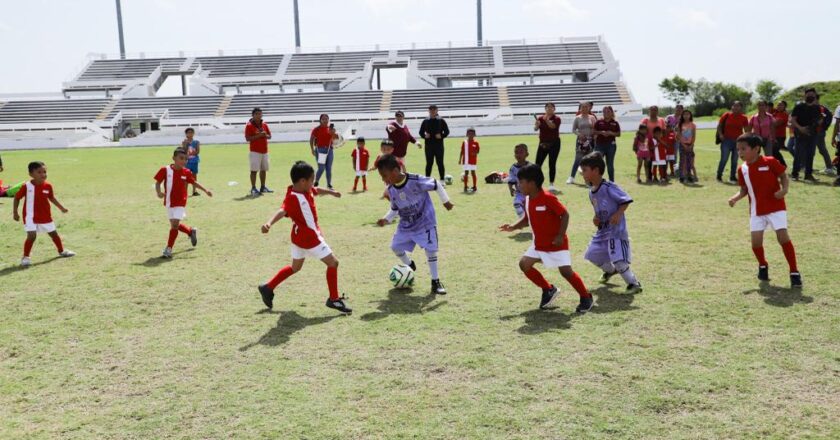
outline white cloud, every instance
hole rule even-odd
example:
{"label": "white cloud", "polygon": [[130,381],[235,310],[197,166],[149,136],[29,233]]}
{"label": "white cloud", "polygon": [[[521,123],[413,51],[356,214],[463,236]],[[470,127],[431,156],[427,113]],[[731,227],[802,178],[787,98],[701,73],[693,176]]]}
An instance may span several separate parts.
{"label": "white cloud", "polygon": [[691,28],[696,29],[713,29],[718,27],[718,23],[707,11],[691,8],[680,9],[672,8],[669,11],[671,16],[677,23],[681,23],[687,25]]}
{"label": "white cloud", "polygon": [[577,6],[572,0],[527,0],[522,3],[525,11],[539,16],[548,17],[554,19],[581,19],[586,18],[590,15],[590,11]]}

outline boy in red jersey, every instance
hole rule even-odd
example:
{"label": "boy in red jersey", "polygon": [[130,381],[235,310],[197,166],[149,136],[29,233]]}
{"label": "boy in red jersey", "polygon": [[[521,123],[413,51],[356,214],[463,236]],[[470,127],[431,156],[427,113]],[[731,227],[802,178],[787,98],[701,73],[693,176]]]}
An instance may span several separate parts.
{"label": "boy in red jersey", "polygon": [[[170,228],[167,244],[162,253],[162,258],[172,258],[172,249],[177,238],[179,232],[187,234],[190,238],[192,246],[197,246],[197,230],[181,222],[186,215],[187,192],[188,184],[205,192],[208,196],[212,197],[212,192],[198,183],[190,170],[186,166],[188,155],[183,149],[178,148],[173,153],[173,163],[160,169],[154,177],[156,190],[158,197],[164,199],[164,205],[167,209]],[[161,184],[164,187],[162,191]]]}
{"label": "boy in red jersey", "polygon": [[[666,184],[668,180],[667,169],[667,163],[666,159],[667,155],[667,150],[664,142],[663,141],[663,133],[661,127],[655,127],[653,130],[653,137],[648,140],[648,147],[650,152],[651,164],[651,172],[654,183],[659,183]],[[657,179],[657,172],[659,176]]]}
{"label": "boy in red jersey", "polygon": [[352,151],[351,155],[353,162],[355,174],[355,178],[353,188],[353,192],[357,191],[359,179],[361,176],[363,187],[363,191],[367,192],[366,178],[368,165],[370,156],[369,152],[365,147],[365,139],[362,137],[358,137],[356,141],[357,147]]}
{"label": "boy in red jersey", "polygon": [[464,192],[468,192],[468,179],[471,175],[473,184],[472,188],[472,192],[477,192],[477,178],[476,174],[477,166],[477,157],[480,151],[480,145],[475,139],[476,132],[474,128],[469,128],[466,133],[468,138],[462,142],[459,160],[459,164],[463,165],[464,175],[463,179],[464,187]]}
{"label": "boy in red jersey", "polygon": [[262,233],[268,233],[272,225],[284,217],[288,217],[293,223],[291,234],[291,250],[292,262],[278,271],[270,280],[257,287],[263,302],[270,310],[273,306],[274,289],[286,279],[301,269],[307,257],[319,259],[327,265],[326,274],[329,296],[325,303],[327,307],[349,314],[353,311],[345,303],[345,297],[339,296],[337,284],[337,270],[339,263],[328,244],[324,240],[320,230],[314,196],[326,194],[341,198],[341,193],[328,188],[314,187],[315,171],[312,166],[303,161],[298,161],[292,167],[290,173],[292,184],[287,188],[287,192],[281,208],[261,227]]}
{"label": "boy in red jersey", "polygon": [[20,265],[26,267],[31,265],[30,253],[35,241],[38,232],[48,233],[55,245],[60,257],[71,257],[75,255],[73,251],[64,249],[60,237],[57,232],[51,216],[50,202],[65,214],[69,211],[55,198],[51,184],[46,181],[47,175],[47,168],[43,162],[31,162],[28,166],[29,174],[32,180],[24,184],[14,196],[13,211],[13,219],[20,222],[21,218],[18,213],[18,208],[21,199],[26,198],[23,213],[24,228],[27,234],[24,246],[24,253]]}
{"label": "boy in red jersey", "polygon": [[521,168],[518,173],[518,179],[521,190],[526,197],[525,204],[525,215],[515,223],[499,226],[501,231],[510,232],[530,225],[533,235],[533,243],[519,261],[519,266],[527,278],[542,289],[541,309],[545,309],[554,302],[559,293],[557,288],[549,283],[534,266],[537,262],[541,262],[545,268],[559,268],[560,273],[574,288],[579,294],[580,302],[575,311],[582,314],[587,312],[593,307],[593,299],[579,275],[572,270],[568,241],[566,233],[570,217],[566,209],[553,194],[543,189],[544,176],[539,166],[532,163]]}
{"label": "boy in red jersey", "polygon": [[669,177],[676,177],[674,168],[676,160],[676,135],[673,130],[673,127],[667,126],[664,134],[662,138],[662,145],[663,143],[666,151],[666,160],[669,171]]}
{"label": "boy in red jersey", "polygon": [[802,288],[801,276],[797,267],[795,251],[787,230],[787,217],[784,197],[789,189],[789,179],[785,172],[785,167],[775,158],[762,155],[762,138],[753,134],[744,134],[737,139],[737,150],[740,157],[744,162],[738,169],[738,182],[741,187],[740,192],[729,199],[729,204],[732,208],[740,199],[749,196],[750,206],[750,224],[752,247],[759,264],[758,280],[769,281],[768,264],[764,256],[763,239],[764,230],[769,226],[775,230],[777,237],[789,266],[791,287]]}

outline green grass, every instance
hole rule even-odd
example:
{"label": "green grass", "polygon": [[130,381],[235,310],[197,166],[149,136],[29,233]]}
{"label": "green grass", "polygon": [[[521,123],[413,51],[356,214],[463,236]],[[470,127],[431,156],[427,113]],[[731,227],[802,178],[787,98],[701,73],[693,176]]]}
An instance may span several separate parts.
{"label": "green grass", "polygon": [[[180,236],[173,261],[158,260],[168,229],[164,210],[154,195],[152,176],[170,158],[171,147],[4,152],[5,181],[22,180],[28,160],[45,160],[58,197],[71,211],[53,213],[65,242],[79,256],[57,261],[49,239],[40,236],[33,252],[34,268],[17,269],[24,232],[11,221],[11,199],[0,200],[4,220],[0,235],[0,438],[499,438],[510,439],[563,438],[838,438],[840,434],[840,289],[836,229],[840,211],[837,191],[824,176],[819,185],[794,183],[788,198],[790,227],[806,286],[801,292],[789,290],[784,258],[771,235],[766,245],[773,281],[759,287],[749,243],[747,204],[730,209],[725,201],[737,188],[713,181],[718,154],[710,131],[702,131],[698,146],[699,185],[658,187],[634,184],[635,162],[626,133],[619,145],[618,180],[636,201],[628,211],[635,270],[646,289],[635,297],[623,294],[623,285],[599,286],[599,271],[582,258],[592,230],[592,210],[584,187],[562,185],[561,199],[571,212],[570,239],[574,265],[596,297],[596,309],[584,316],[575,316],[576,294],[555,272],[543,271],[564,293],[555,311],[537,311],[539,293],[517,269],[517,260],[528,245],[529,235],[498,233],[495,226],[515,219],[505,185],[480,185],[479,194],[465,195],[450,186],[455,210],[439,210],[442,277],[451,294],[429,298],[427,265],[418,254],[417,286],[413,293],[390,292],[386,276],[395,259],[388,248],[393,228],[371,226],[386,211],[378,179],[371,176],[370,193],[318,199],[321,228],[340,260],[339,283],[356,312],[340,317],[325,307],[324,265],[313,260],[278,290],[274,314],[265,312],[254,287],[289,262],[288,221],[278,224],[270,235],[259,234],[259,226],[278,207],[291,160],[306,156],[303,144],[273,144],[270,183],[277,195],[246,200],[247,154],[244,145],[204,147],[201,179],[217,196],[190,198],[186,222],[200,228],[200,244],[194,249]],[[481,138],[480,175],[509,168],[513,144],[533,137]],[[336,161],[337,188],[350,188],[350,150],[342,149]],[[571,158],[570,139],[564,138],[558,181],[566,178]],[[419,172],[422,154],[410,150],[409,168]],[[451,140],[446,161],[455,175],[456,153]]]}

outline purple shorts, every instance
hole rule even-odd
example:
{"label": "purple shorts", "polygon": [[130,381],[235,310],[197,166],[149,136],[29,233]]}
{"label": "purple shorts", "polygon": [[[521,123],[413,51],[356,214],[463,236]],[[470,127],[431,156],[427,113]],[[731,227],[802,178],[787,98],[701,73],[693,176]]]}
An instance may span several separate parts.
{"label": "purple shorts", "polygon": [[391,248],[396,251],[412,252],[416,245],[427,251],[434,252],[438,252],[438,236],[436,226],[427,230],[418,232],[406,232],[397,230],[392,239]]}
{"label": "purple shorts", "polygon": [[614,263],[620,261],[624,261],[629,265],[631,262],[631,252],[629,240],[613,239],[606,239],[608,240],[591,241],[585,255],[585,259],[600,267],[607,263]]}

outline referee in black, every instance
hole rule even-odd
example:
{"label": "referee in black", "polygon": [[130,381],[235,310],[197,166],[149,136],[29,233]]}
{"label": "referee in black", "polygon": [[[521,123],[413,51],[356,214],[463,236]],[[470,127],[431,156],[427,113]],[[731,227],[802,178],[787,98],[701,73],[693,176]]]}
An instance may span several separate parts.
{"label": "referee in black", "polygon": [[429,115],[422,123],[418,134],[425,139],[425,152],[426,162],[425,175],[430,178],[432,170],[433,164],[436,160],[440,177],[440,181],[444,181],[445,172],[444,157],[444,139],[449,136],[450,132],[445,120],[438,115],[438,109],[436,105],[430,105],[428,109]]}

